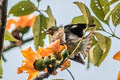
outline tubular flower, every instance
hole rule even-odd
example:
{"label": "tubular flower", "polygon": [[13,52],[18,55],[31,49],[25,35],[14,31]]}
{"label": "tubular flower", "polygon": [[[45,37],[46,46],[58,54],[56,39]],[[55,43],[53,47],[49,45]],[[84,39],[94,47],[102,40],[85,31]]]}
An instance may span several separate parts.
{"label": "tubular flower", "polygon": [[9,19],[7,22],[6,28],[8,31],[13,23],[15,26],[15,28],[22,27],[23,28],[28,27],[32,27],[34,23],[36,16],[33,16],[31,19],[29,15],[20,17],[19,18],[17,21],[13,19]]}
{"label": "tubular flower", "polygon": [[[58,40],[56,41],[48,46],[49,47],[44,48],[40,47],[37,52],[34,52],[30,47],[26,49],[21,51],[22,55],[27,59],[22,61],[22,66],[20,67],[18,67],[17,72],[19,74],[24,72],[22,71],[27,71],[25,72],[29,74],[29,75],[27,80],[30,80],[36,76],[40,71],[36,69],[35,68],[34,63],[35,61],[45,57],[45,56],[49,56],[53,54],[55,54],[55,52],[59,52],[61,50],[65,48],[64,46],[60,45],[60,40]],[[55,70],[54,72],[56,73]]]}

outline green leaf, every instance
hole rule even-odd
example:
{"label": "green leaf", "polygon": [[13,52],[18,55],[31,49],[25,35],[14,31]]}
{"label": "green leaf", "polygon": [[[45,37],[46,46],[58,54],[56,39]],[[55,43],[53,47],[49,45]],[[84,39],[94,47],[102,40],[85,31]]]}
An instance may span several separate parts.
{"label": "green leaf", "polygon": [[0,60],[0,77],[1,79],[3,74],[2,65],[2,60]]}
{"label": "green leaf", "polygon": [[20,1],[20,2],[13,6],[10,10],[8,15],[13,14],[13,16],[21,16],[28,15],[32,13],[38,9],[36,7],[32,2],[28,1]]}
{"label": "green leaf", "polygon": [[96,30],[103,30],[102,24],[100,22],[96,17],[92,16],[92,17],[94,21],[95,26],[96,24]]}
{"label": "green leaf", "polygon": [[21,32],[23,34],[27,33],[29,31],[30,27],[24,27],[26,28],[19,27],[17,28],[19,32]]}
{"label": "green leaf", "polygon": [[103,54],[99,60],[99,61],[97,65],[97,66],[101,66],[100,65],[104,60],[108,54],[111,46],[111,39],[109,37],[105,37],[106,41],[106,50]]}
{"label": "green leaf", "polygon": [[99,42],[97,41],[95,36],[93,36],[92,42],[92,46],[93,46],[97,43]]}
{"label": "green leaf", "polygon": [[73,18],[71,23],[74,24],[79,24],[77,23],[81,24],[85,24],[86,22],[86,21],[83,15],[79,16]]}
{"label": "green leaf", "polygon": [[117,9],[112,13],[112,19],[114,26],[118,26],[116,25],[120,24],[120,3],[114,7]]}
{"label": "green leaf", "polygon": [[94,64],[95,60],[94,62],[94,56],[93,51],[95,47],[95,46],[96,45],[92,46],[89,52],[89,54],[88,58],[89,56],[88,61],[89,61],[88,64],[89,66],[90,62]]}
{"label": "green leaf", "polygon": [[44,44],[44,40],[46,35],[44,32],[44,29],[48,28],[47,27],[47,18],[43,15],[42,14],[38,16],[37,17],[34,23],[33,28],[34,41],[35,49],[37,50],[39,46],[42,46],[43,48]]}
{"label": "green leaf", "polygon": [[111,16],[112,16],[112,20],[115,27],[119,24],[120,24],[120,3],[118,3],[114,8],[113,10],[108,13],[105,17],[105,19],[107,19]]}
{"label": "green leaf", "polygon": [[88,54],[87,65],[87,67],[85,68],[89,69],[90,67],[90,54]]}
{"label": "green leaf", "polygon": [[[104,60],[108,54],[108,53],[110,49],[111,43],[111,39],[110,38],[103,35],[97,32],[96,34],[95,32],[96,38],[94,38],[94,45],[93,43],[92,47],[89,52],[89,59],[88,57],[89,61],[88,66],[90,63],[90,62],[94,64],[94,65],[99,67],[100,65]],[[102,40],[103,40],[103,41],[102,42]]]}
{"label": "green leaf", "polygon": [[11,33],[6,30],[5,33],[5,35],[4,40],[13,41],[18,41],[18,40],[14,38],[11,34]]}
{"label": "green leaf", "polygon": [[53,15],[52,16],[52,12],[49,6],[48,5],[46,12],[47,13],[49,18],[48,19],[48,24],[47,28],[49,28],[53,26],[56,26],[56,21]]}
{"label": "green leaf", "polygon": [[117,2],[118,1],[120,0],[112,0],[108,2],[104,5],[103,9],[104,7],[104,10],[111,5]]}
{"label": "green leaf", "polygon": [[108,0],[91,0],[91,2],[90,6],[92,10],[97,17],[99,19],[103,22],[107,24],[109,23],[109,18],[106,20],[104,20],[105,16],[109,11],[110,10],[110,6],[107,6],[105,9],[103,8],[106,3],[108,3]]}
{"label": "green leaf", "polygon": [[94,48],[93,53],[94,61],[94,65],[97,65],[103,53],[103,52],[99,44],[97,43]]}
{"label": "green leaf", "polygon": [[86,21],[86,24],[93,24],[93,19],[91,18],[91,14],[89,10],[86,5],[81,2],[74,2],[74,4],[76,4],[80,9],[82,13],[83,14]]}
{"label": "green leaf", "polygon": [[[83,15],[79,16],[73,18],[71,23],[74,24],[79,24],[77,23],[81,24],[85,24],[86,22],[86,21]],[[93,16],[91,17],[94,21],[93,25],[94,23],[96,26],[96,30],[103,30],[102,26],[98,19]]]}
{"label": "green leaf", "polygon": [[96,32],[95,34],[98,41],[98,43],[103,51],[104,53],[106,50],[106,41],[104,40],[106,40],[104,36],[100,33]]}

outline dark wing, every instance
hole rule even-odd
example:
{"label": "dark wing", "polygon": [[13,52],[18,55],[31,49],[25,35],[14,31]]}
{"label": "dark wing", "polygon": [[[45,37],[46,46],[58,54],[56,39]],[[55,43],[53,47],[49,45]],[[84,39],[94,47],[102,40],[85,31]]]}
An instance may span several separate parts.
{"label": "dark wing", "polygon": [[79,52],[77,53],[82,53],[84,58],[86,58],[88,55],[89,51],[91,47],[93,37],[96,30],[96,28],[94,28],[82,41],[81,46],[80,44],[80,49],[79,47],[77,51]]}
{"label": "dark wing", "polygon": [[[96,28],[94,27],[94,29],[82,40],[82,43],[80,44],[79,48],[76,50],[76,52],[74,53],[75,54],[70,57],[70,59],[71,59],[77,62],[84,64],[84,60],[82,59],[81,55],[84,57],[84,59],[88,56],[89,51],[91,47],[91,44],[92,44],[92,39],[95,32]],[[68,42],[66,43],[68,47],[68,51],[70,55],[75,48],[78,44],[81,39],[80,37],[78,37],[77,38],[75,37],[74,38],[72,37],[71,39],[70,35],[73,35],[74,36],[73,34],[69,32],[69,36],[67,36],[68,37],[68,40],[70,40],[70,41],[65,41]],[[68,30],[69,31],[69,30]],[[76,36],[76,35],[75,36]]]}
{"label": "dark wing", "polygon": [[[69,24],[71,25],[67,25],[63,28],[65,28],[65,30],[70,30],[71,32],[79,37],[82,37],[83,35],[83,31],[86,27],[86,24]],[[92,24],[94,25],[89,25],[89,27],[94,27],[96,25]]]}

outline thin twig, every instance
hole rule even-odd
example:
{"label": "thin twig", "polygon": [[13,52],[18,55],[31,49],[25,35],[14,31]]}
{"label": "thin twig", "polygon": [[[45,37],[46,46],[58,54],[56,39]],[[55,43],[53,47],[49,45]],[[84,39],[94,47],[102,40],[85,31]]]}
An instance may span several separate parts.
{"label": "thin twig", "polygon": [[71,76],[73,80],[75,80],[75,79],[72,73],[69,69],[66,69],[69,73]]}
{"label": "thin twig", "polygon": [[[7,51],[15,47],[17,47],[17,45],[15,44],[11,44],[11,45],[3,49],[3,52]],[[22,42],[22,45],[34,39],[32,38],[34,37],[27,39],[26,40]]]}
{"label": "thin twig", "polygon": [[109,24],[108,26],[114,36],[114,33],[111,27],[110,26]]}
{"label": "thin twig", "polygon": [[50,75],[50,73],[46,72],[44,73],[40,73],[34,78],[31,80],[42,80],[49,77]]}
{"label": "thin twig", "polygon": [[114,38],[120,39],[120,37],[117,36],[105,30],[102,30],[105,32],[109,34],[110,35],[112,36],[110,37],[116,37]]}
{"label": "thin twig", "polygon": [[[110,25],[108,25],[109,29],[110,29],[112,33],[113,34],[109,33],[112,37],[114,37],[118,39],[120,39],[120,37],[116,36],[114,31],[111,29]],[[106,30],[104,31],[108,33]]]}

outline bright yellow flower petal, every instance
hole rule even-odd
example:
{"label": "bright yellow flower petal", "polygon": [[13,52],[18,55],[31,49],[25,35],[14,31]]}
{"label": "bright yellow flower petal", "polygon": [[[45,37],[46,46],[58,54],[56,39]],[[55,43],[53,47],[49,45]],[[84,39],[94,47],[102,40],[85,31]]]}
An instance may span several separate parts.
{"label": "bright yellow flower petal", "polygon": [[118,51],[113,57],[113,59],[120,61],[120,51]]}

